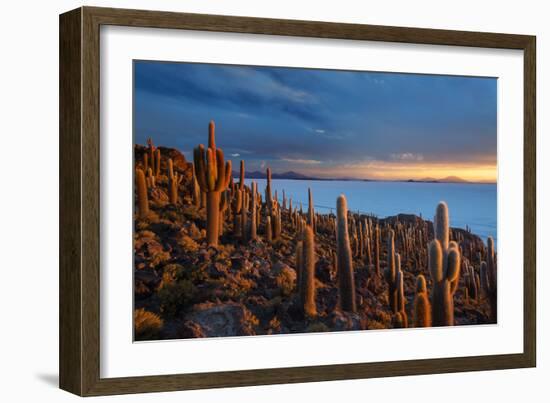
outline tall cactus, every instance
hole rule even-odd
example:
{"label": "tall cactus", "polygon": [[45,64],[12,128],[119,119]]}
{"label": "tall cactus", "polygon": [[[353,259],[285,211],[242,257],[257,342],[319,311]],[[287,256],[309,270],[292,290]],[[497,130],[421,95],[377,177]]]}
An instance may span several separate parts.
{"label": "tall cactus", "polygon": [[155,154],[155,162],[154,171],[153,173],[155,177],[158,177],[160,175],[161,155],[160,149],[157,148]]}
{"label": "tall cactus", "polygon": [[246,161],[242,160],[240,162],[240,170],[239,183],[239,187],[241,191],[244,189],[245,183],[245,162]]}
{"label": "tall cactus", "polygon": [[232,198],[231,203],[231,208],[233,215],[233,235],[238,238],[240,238],[242,229],[241,228],[241,221],[240,216],[242,208],[242,194],[245,192],[236,187],[235,192]]}
{"label": "tall cactus", "polygon": [[340,305],[342,310],[352,312],[356,312],[355,287],[351,248],[350,247],[347,214],[347,201],[345,195],[340,195],[337,200],[337,243],[338,265],[338,282],[340,298]]}
{"label": "tall cactus", "polygon": [[490,307],[490,316],[492,321],[496,323],[497,317],[497,274],[496,261],[494,251],[494,242],[492,237],[488,237],[487,242],[487,252],[486,261],[481,262],[480,273],[481,286],[485,296],[488,299]]}
{"label": "tall cactus", "polygon": [[241,237],[243,242],[248,242],[250,233],[248,221],[248,215],[250,203],[249,194],[245,188],[243,192],[242,198],[241,219]]}
{"label": "tall cactus", "polygon": [[432,327],[431,308],[428,296],[426,281],[424,276],[421,274],[417,276],[416,286],[416,290],[413,309],[413,327]]}
{"label": "tall cactus", "polygon": [[254,242],[257,238],[257,217],[256,213],[257,205],[257,186],[256,182],[252,182],[251,187],[251,211],[250,234],[250,240]]}
{"label": "tall cactus", "polygon": [[183,176],[179,174],[173,170],[173,164],[172,159],[168,159],[168,168],[169,190],[169,201],[171,205],[176,205],[178,201],[178,188],[180,183],[182,182]]}
{"label": "tall cactus", "polygon": [[384,276],[388,285],[388,302],[392,311],[394,314],[398,312],[398,292],[396,260],[396,256],[394,242],[394,232],[391,228],[388,233],[387,244],[387,265],[384,271]]}
{"label": "tall cactus", "polygon": [[194,161],[197,178],[201,190],[206,193],[207,221],[207,241],[209,245],[214,246],[218,245],[219,235],[219,213],[220,193],[228,187],[230,178],[232,173],[231,161],[224,162],[224,155],[222,149],[216,148],[215,141],[215,126],[212,120],[209,125],[209,142],[206,151],[203,144],[194,149]]}
{"label": "tall cactus", "polygon": [[151,138],[148,138],[147,141],[148,148],[147,152],[149,153],[149,163],[151,168],[154,169],[155,165],[155,147]]}
{"label": "tall cactus", "polygon": [[265,197],[265,201],[268,215],[271,216],[272,208],[272,199],[271,178],[271,169],[267,167],[266,174],[266,180]]}
{"label": "tall cactus", "polygon": [[404,275],[401,269],[400,256],[399,254],[396,254],[396,283],[397,305],[397,311],[401,313],[404,328],[408,328],[408,317],[406,311],[406,301],[404,293]]}
{"label": "tall cactus", "polygon": [[193,202],[195,206],[195,207],[200,208],[201,206],[201,191],[197,181],[195,169],[195,165],[193,163],[192,168],[192,174],[193,194]]}
{"label": "tall cactus", "polygon": [[442,201],[438,205],[436,209],[436,213],[434,217],[434,237],[438,240],[443,251],[446,251],[449,247],[449,219],[448,208],[446,203]]}
{"label": "tall cactus", "polygon": [[379,225],[377,224],[375,229],[374,242],[374,255],[375,273],[379,278],[381,274],[380,269],[380,232]]}
{"label": "tall cactus", "polygon": [[454,325],[454,302],[453,297],[458,285],[460,270],[460,251],[457,243],[453,241],[449,243],[449,219],[448,208],[445,202],[440,202],[437,207],[434,219],[434,233],[435,239],[430,243],[429,248],[428,259],[430,274],[434,283],[432,294],[432,318],[434,326],[450,326]]}
{"label": "tall cactus", "polygon": [[268,216],[266,218],[266,225],[265,229],[266,233],[266,241],[268,244],[272,242],[272,229],[271,218],[272,217]]}
{"label": "tall cactus", "polygon": [[136,171],[136,183],[138,202],[138,214],[139,218],[143,219],[147,217],[149,213],[149,206],[147,190],[146,179],[143,170],[138,168]]}
{"label": "tall cactus", "polygon": [[315,264],[314,237],[312,228],[310,226],[306,226],[303,232],[303,240],[302,253],[299,289],[300,287],[300,298],[305,316],[313,319],[317,314],[315,300]]}
{"label": "tall cactus", "polygon": [[308,223],[312,228],[315,233],[316,231],[315,212],[312,193],[311,188],[308,188]]}

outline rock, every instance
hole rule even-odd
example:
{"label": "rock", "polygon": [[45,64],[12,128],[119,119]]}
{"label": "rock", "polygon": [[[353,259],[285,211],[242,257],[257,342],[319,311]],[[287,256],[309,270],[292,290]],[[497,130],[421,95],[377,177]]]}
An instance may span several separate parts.
{"label": "rock", "polygon": [[330,313],[328,317],[331,325],[330,328],[333,331],[358,330],[362,329],[361,323],[359,315],[346,312],[342,312],[337,310]]}
{"label": "rock", "polygon": [[218,337],[255,335],[254,327],[258,325],[258,320],[247,308],[240,304],[234,302],[220,303],[214,303],[209,302],[195,305],[193,311],[185,317],[185,329],[192,329],[194,334],[201,334],[194,337]]}

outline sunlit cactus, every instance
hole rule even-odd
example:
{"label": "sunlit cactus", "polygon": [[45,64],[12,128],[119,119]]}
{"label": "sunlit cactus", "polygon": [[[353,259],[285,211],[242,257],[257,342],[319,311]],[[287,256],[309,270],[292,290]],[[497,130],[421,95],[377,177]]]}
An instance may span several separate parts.
{"label": "sunlit cactus", "polygon": [[201,192],[196,176],[195,167],[193,163],[192,168],[192,175],[193,195],[193,204],[198,208],[202,207],[201,206]]}
{"label": "sunlit cactus", "polygon": [[426,282],[425,277],[421,274],[417,276],[416,287],[416,291],[414,300],[413,313],[413,327],[432,327],[431,308],[429,300]]}
{"label": "sunlit cactus", "polygon": [[404,328],[405,326],[404,320],[403,316],[401,312],[396,312],[398,313],[393,314],[392,319],[392,326],[397,329],[400,328]]}
{"label": "sunlit cactus", "polygon": [[343,311],[356,312],[355,289],[354,274],[353,270],[352,255],[349,238],[347,212],[347,201],[345,195],[340,195],[337,200],[337,226],[338,230],[337,241],[338,267],[338,282],[340,298],[340,306]]}
{"label": "sunlit cactus", "polygon": [[488,299],[490,307],[490,316],[492,321],[496,323],[497,315],[497,274],[496,261],[494,251],[494,242],[492,237],[488,237],[487,242],[486,261],[481,262],[480,271],[480,275],[481,285],[484,296]]}
{"label": "sunlit cactus", "polygon": [[228,187],[230,177],[232,173],[231,161],[224,162],[224,155],[222,150],[216,148],[215,141],[215,129],[214,122],[210,122],[209,129],[209,142],[207,150],[202,144],[194,150],[194,161],[197,178],[201,190],[206,193],[207,221],[207,244],[214,246],[218,245],[219,235],[219,213],[220,193]]}
{"label": "sunlit cactus", "polygon": [[272,229],[271,218],[272,217],[268,216],[266,218],[266,225],[265,229],[266,241],[267,243],[271,243],[272,241]]}
{"label": "sunlit cactus", "polygon": [[231,208],[233,215],[233,235],[238,238],[241,237],[241,221],[240,216],[242,208],[242,197],[243,191],[237,188],[232,198],[231,203]]}
{"label": "sunlit cactus", "polygon": [[315,298],[315,248],[313,231],[310,226],[306,226],[303,232],[302,261],[302,266],[300,276],[300,281],[299,285],[300,289],[300,297],[304,313],[306,317],[312,318],[317,315],[316,309]]}
{"label": "sunlit cactus", "polygon": [[155,177],[158,177],[160,175],[161,159],[161,154],[160,149],[157,148],[155,154],[155,160],[154,171],[153,173]]}
{"label": "sunlit cactus", "polygon": [[173,176],[169,178],[169,200],[171,204],[176,205],[178,202],[178,188],[180,183],[182,182],[183,176],[179,174],[176,172]]}
{"label": "sunlit cactus", "polygon": [[450,248],[444,255],[439,240],[436,239],[429,243],[429,269],[433,281],[432,302],[432,316],[433,326],[450,326],[454,325],[454,306],[453,295],[451,291],[451,284],[458,277],[460,269],[460,252],[455,248]]}
{"label": "sunlit cactus", "polygon": [[400,255],[396,253],[396,283],[397,305],[397,311],[401,313],[402,317],[403,325],[404,329],[408,327],[408,317],[406,311],[406,301],[404,291],[404,275],[401,269],[400,259]]}
{"label": "sunlit cactus", "polygon": [[444,202],[440,202],[436,208],[436,212],[434,218],[434,237],[438,240],[443,251],[447,250],[449,246],[449,217],[447,204]]}
{"label": "sunlit cactus", "polygon": [[257,208],[257,186],[256,182],[252,182],[251,187],[251,211],[250,234],[250,240],[254,242],[257,238],[257,216],[256,212]]}
{"label": "sunlit cactus", "polygon": [[156,182],[155,177],[151,168],[148,168],[146,172],[147,172],[147,179],[146,177],[148,187],[153,188],[157,187],[156,186]]}
{"label": "sunlit cactus", "polygon": [[433,326],[450,326],[454,325],[454,294],[458,287],[461,263],[461,256],[459,247],[457,241],[448,241],[451,233],[449,226],[449,215],[448,208],[445,202],[440,202],[437,207],[434,219],[434,235],[435,239],[429,244],[428,259],[429,270],[433,281],[432,302],[432,318]]}
{"label": "sunlit cactus", "polygon": [[308,223],[312,228],[315,233],[317,231],[316,227],[315,216],[315,212],[312,193],[311,188],[308,188]]}
{"label": "sunlit cactus", "polygon": [[149,213],[149,206],[147,190],[146,179],[143,170],[138,168],[136,171],[136,186],[138,201],[138,216],[142,219],[147,217]]}
{"label": "sunlit cactus", "polygon": [[388,302],[393,313],[398,312],[397,275],[396,261],[396,257],[394,241],[394,232],[391,228],[388,233],[387,244],[387,263],[386,267],[384,271],[384,275],[385,279],[388,284]]}
{"label": "sunlit cactus", "polygon": [[147,151],[149,154],[149,164],[152,169],[156,166],[155,163],[155,147],[151,138],[148,138],[147,141],[148,148]]}
{"label": "sunlit cactus", "polygon": [[244,189],[245,183],[245,162],[246,161],[242,160],[240,162],[240,168],[239,183],[239,187],[241,191]]}
{"label": "sunlit cactus", "polygon": [[149,167],[149,157],[147,152],[144,152],[143,157],[143,171],[146,172],[148,171]]}
{"label": "sunlit cactus", "polygon": [[374,256],[375,272],[378,277],[380,276],[380,230],[378,224],[377,224],[375,229],[374,240]]}
{"label": "sunlit cactus", "polygon": [[265,201],[268,214],[269,215],[271,215],[272,210],[272,199],[271,178],[271,169],[267,167],[266,174],[266,180],[265,197]]}
{"label": "sunlit cactus", "polygon": [[249,239],[250,233],[248,221],[248,215],[250,203],[250,196],[245,187],[242,193],[242,200],[241,217],[240,215],[241,221],[241,237],[243,242],[247,242]]}

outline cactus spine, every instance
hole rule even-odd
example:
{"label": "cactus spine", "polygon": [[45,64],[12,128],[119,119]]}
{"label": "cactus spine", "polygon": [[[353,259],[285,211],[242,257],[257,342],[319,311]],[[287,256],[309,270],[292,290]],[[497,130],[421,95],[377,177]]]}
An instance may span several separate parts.
{"label": "cactus spine", "polygon": [[138,216],[142,219],[147,217],[149,213],[149,206],[147,190],[146,180],[144,172],[140,169],[136,169],[136,184],[138,200]]}
{"label": "cactus spine", "polygon": [[417,276],[416,287],[416,292],[414,301],[413,312],[413,327],[432,327],[431,308],[429,300],[428,295],[425,277],[421,274]]}
{"label": "cactus spine", "polygon": [[303,308],[304,314],[307,317],[312,318],[317,315],[315,300],[315,265],[314,236],[312,228],[310,226],[306,226],[303,232],[302,257],[301,262],[302,266],[300,272],[300,297]]}
{"label": "cactus spine", "polygon": [[338,232],[337,239],[338,269],[338,280],[340,299],[340,305],[342,310],[356,313],[355,288],[352,255],[350,246],[347,215],[347,201],[344,195],[340,195],[337,200],[337,228]]}
{"label": "cactus spine", "polygon": [[232,173],[231,166],[231,161],[224,162],[224,155],[222,150],[216,148],[215,141],[215,126],[212,120],[209,125],[209,142],[206,151],[202,144],[198,147],[194,149],[194,161],[197,178],[201,190],[206,193],[207,221],[207,241],[209,245],[214,246],[218,245],[219,235],[219,212],[220,196],[221,192],[227,188],[229,184],[230,177]]}

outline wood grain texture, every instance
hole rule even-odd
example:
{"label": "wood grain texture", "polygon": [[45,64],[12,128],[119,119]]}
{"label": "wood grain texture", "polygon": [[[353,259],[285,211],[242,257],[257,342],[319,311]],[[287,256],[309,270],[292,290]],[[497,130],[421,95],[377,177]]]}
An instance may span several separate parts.
{"label": "wood grain texture", "polygon": [[81,59],[81,10],[75,10],[60,16],[60,75],[59,79],[60,105],[59,123],[60,127],[60,176],[60,203],[59,210],[60,242],[59,259],[60,263],[59,284],[59,307],[60,341],[59,345],[60,387],[73,393],[81,394],[82,358],[81,325],[82,321],[81,290],[82,273],[80,264],[81,256],[81,229],[80,225],[81,211],[81,143],[81,112],[82,108],[80,92],[82,70]]}
{"label": "wood grain texture", "polygon": [[[535,257],[536,249],[536,182],[535,121],[536,105],[535,36],[471,32],[286,20],[83,7],[60,16],[60,297],[60,387],[73,393],[85,396],[269,384],[319,381],[531,367],[536,363]],[[99,82],[99,33],[101,25],[113,25],[325,38],[496,48],[519,49],[524,50],[524,165],[524,353],[488,356],[286,368],[176,375],[166,375],[124,378],[100,378],[100,279],[99,255],[100,251],[99,212],[100,189]]]}

